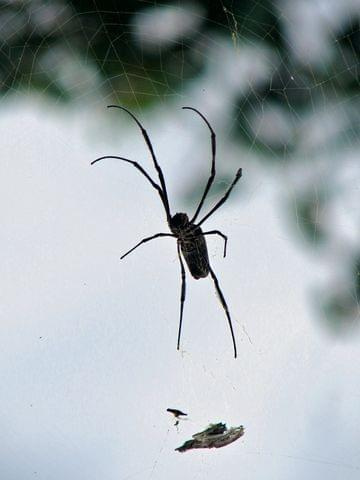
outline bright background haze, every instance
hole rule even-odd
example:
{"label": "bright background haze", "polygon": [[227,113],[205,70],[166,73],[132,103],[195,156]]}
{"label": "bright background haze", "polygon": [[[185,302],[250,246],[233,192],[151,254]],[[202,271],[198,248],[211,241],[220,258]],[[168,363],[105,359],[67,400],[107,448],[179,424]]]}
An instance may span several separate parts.
{"label": "bright background haze", "polygon": [[[1,408],[2,452],[0,476],[3,480],[32,479],[56,480],[195,479],[358,479],[360,474],[359,425],[360,420],[359,313],[359,95],[360,1],[286,2],[163,2],[124,2],[120,9],[117,2],[59,2],[7,2],[0,6],[2,68],[0,194],[2,210],[1,339]],[[125,112],[105,106],[114,103],[125,106],[137,115],[149,134],[166,179],[172,211],[194,213],[210,172],[211,154],[209,129],[194,112],[180,110],[185,105],[200,109],[217,133],[217,178],[202,212],[206,213],[226,189],[241,165],[243,173],[229,200],[206,223],[206,230],[219,229],[229,237],[227,258],[222,258],[223,241],[216,237],[207,237],[210,259],[232,314],[239,355],[234,361],[229,327],[210,278],[196,281],[188,274],[181,351],[176,351],[181,277],[175,239],[161,238],[144,245],[121,262],[120,256],[144,237],[169,230],[158,194],[133,166],[111,159],[90,167],[90,162],[101,155],[120,155],[138,161],[157,179],[140,130]],[[245,427],[245,436],[223,449],[180,453],[173,450],[212,422]],[[167,408],[178,408],[190,414],[176,429]]]}

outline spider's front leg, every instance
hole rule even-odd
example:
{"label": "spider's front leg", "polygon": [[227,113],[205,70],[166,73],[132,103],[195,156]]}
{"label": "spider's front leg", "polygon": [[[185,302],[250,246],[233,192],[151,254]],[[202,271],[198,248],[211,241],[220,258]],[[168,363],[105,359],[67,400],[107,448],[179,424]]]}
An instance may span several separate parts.
{"label": "spider's front leg", "polygon": [[150,237],[145,238],[138,243],[132,248],[119,258],[122,259],[126,257],[126,256],[132,252],[138,247],[144,243],[145,243],[159,237],[176,237],[172,234],[166,233],[158,233]]}
{"label": "spider's front leg", "polygon": [[239,168],[235,176],[235,178],[224,195],[215,205],[198,223],[197,225],[200,226],[204,222],[226,201],[230,194],[232,190],[242,175],[242,168]]}

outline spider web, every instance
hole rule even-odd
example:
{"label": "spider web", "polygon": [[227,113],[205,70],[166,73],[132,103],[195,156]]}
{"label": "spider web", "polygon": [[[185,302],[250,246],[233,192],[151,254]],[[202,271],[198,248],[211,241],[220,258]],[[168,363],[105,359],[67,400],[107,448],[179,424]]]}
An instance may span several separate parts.
{"label": "spider web", "polygon": [[[4,304],[17,303],[18,289],[8,288],[16,271],[16,282],[27,294],[28,319],[19,305],[3,310],[16,326],[6,327],[9,343],[3,354],[8,390],[3,401],[16,420],[2,423],[10,438],[3,478],[61,478],[65,476],[108,479],[219,478],[241,475],[251,478],[359,478],[357,433],[359,388],[353,380],[359,373],[356,360],[359,311],[359,38],[359,0],[317,2],[253,1],[242,2],[120,2],[113,2],[13,1],[0,3],[1,74],[4,140],[3,193],[11,212],[5,215],[5,231],[9,231],[9,277],[4,276]],[[90,160],[105,154],[121,155],[139,161],[156,178],[140,133],[125,115],[103,108],[114,103],[125,105],[139,117],[149,132],[166,179],[173,211],[193,211],[205,187],[210,167],[210,138],[204,122],[179,108],[184,105],[194,106],[206,115],[217,134],[217,178],[202,212],[207,212],[231,182],[240,165],[245,175],[231,198],[209,224],[229,235],[229,257],[222,259],[222,243],[209,238],[209,254],[232,314],[237,333],[239,360],[232,360],[226,321],[210,281],[195,282],[188,276],[181,354],[175,351],[180,281],[175,245],[166,240],[152,243],[119,265],[119,255],[146,235],[167,230],[161,205],[147,183],[129,168],[114,161],[88,173]],[[225,449],[179,454],[173,450],[209,423],[220,421],[245,427],[245,437]],[[168,406],[187,410],[190,418],[175,428],[165,412]],[[17,348],[28,361],[13,359],[12,349]],[[34,451],[34,438],[41,447]]]}

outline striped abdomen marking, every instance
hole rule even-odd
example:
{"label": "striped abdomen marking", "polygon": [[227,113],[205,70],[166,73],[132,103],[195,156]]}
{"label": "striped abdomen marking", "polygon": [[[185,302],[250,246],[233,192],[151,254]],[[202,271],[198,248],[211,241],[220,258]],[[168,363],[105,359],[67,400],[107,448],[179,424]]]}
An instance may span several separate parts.
{"label": "striped abdomen marking", "polygon": [[209,274],[210,269],[206,242],[200,227],[195,227],[187,234],[179,238],[180,241],[181,251],[188,266],[190,273],[195,279],[204,278]]}

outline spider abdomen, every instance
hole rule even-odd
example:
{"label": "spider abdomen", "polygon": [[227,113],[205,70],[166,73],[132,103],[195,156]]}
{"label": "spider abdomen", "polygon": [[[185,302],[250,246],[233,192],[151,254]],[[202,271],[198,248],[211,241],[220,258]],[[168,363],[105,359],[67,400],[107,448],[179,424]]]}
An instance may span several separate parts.
{"label": "spider abdomen", "polygon": [[204,278],[209,274],[209,260],[206,242],[200,227],[195,227],[187,234],[179,238],[180,242],[181,251],[191,274],[195,279]]}

